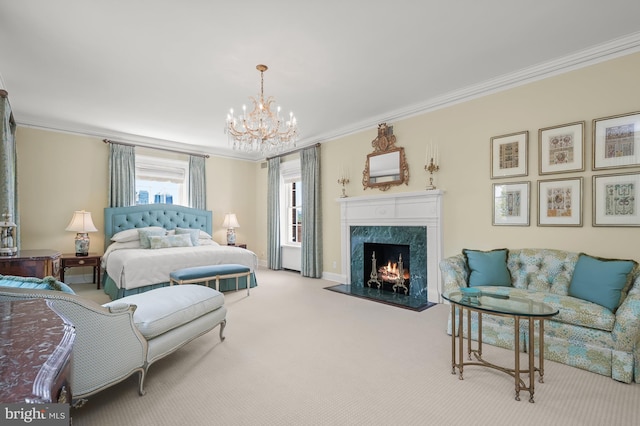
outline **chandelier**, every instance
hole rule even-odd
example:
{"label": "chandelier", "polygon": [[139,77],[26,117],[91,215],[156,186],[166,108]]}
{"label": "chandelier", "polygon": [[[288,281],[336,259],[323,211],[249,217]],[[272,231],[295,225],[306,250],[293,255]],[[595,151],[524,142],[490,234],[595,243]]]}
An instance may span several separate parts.
{"label": "chandelier", "polygon": [[251,152],[259,152],[263,153],[275,151],[279,152],[294,147],[298,136],[297,129],[297,122],[292,111],[286,121],[282,119],[280,113],[281,109],[279,105],[274,113],[271,106],[276,102],[271,96],[264,100],[264,72],[269,68],[265,65],[260,64],[255,67],[261,73],[261,86],[259,98],[249,97],[253,103],[253,111],[247,114],[246,105],[242,105],[242,115],[236,116],[231,108],[226,120],[225,132],[228,136],[230,145],[236,150]]}

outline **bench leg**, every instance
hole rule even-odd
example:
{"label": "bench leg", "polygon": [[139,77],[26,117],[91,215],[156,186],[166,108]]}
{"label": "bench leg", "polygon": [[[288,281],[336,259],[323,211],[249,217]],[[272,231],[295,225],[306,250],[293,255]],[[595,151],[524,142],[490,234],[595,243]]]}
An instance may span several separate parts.
{"label": "bench leg", "polygon": [[223,341],[225,340],[225,336],[223,334],[224,330],[226,326],[226,319],[225,319],[221,322],[220,327],[220,331],[219,333],[221,341]]}

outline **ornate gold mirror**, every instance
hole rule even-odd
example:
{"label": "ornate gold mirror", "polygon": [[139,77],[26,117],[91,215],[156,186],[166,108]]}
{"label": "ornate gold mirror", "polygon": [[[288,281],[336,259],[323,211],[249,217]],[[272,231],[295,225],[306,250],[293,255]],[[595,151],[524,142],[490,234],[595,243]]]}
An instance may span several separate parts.
{"label": "ornate gold mirror", "polygon": [[396,186],[404,183],[408,185],[409,179],[409,173],[404,152],[404,148],[395,146],[396,138],[393,134],[393,128],[386,125],[386,123],[378,124],[378,134],[371,144],[374,148],[373,152],[367,155],[367,159],[363,173],[363,184],[364,188],[378,188],[384,191],[388,190],[392,186]]}

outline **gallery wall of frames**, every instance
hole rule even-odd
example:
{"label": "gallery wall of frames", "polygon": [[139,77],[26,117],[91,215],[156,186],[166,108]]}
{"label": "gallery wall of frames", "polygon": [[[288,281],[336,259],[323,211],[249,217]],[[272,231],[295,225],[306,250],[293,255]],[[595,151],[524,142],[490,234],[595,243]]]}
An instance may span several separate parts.
{"label": "gallery wall of frames", "polygon": [[[640,111],[591,120],[591,162],[592,226],[640,227],[640,201],[638,195],[640,187]],[[583,225],[583,195],[585,184],[585,132],[586,120],[538,129],[537,137],[538,153],[538,176],[543,177],[535,182],[537,189],[537,226],[571,226],[578,227]],[[533,181],[520,179],[528,175],[529,130],[490,138],[491,179],[510,179],[492,184],[493,208],[492,223],[496,226],[529,226],[531,209],[530,202]],[[562,178],[565,173],[575,174],[570,177]],[[624,171],[629,168],[637,168],[633,171]]]}

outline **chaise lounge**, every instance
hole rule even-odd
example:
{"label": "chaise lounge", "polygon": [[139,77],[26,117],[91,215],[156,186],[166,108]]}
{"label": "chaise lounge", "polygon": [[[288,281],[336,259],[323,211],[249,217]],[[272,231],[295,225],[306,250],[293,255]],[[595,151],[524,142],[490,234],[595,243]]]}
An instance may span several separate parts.
{"label": "chaise lounge", "polygon": [[144,381],[150,365],[154,362],[170,354],[192,340],[220,325],[220,339],[224,340],[223,332],[226,324],[226,310],[223,294],[209,287],[197,285],[186,285],[165,287],[126,297],[101,305],[74,294],[69,287],[49,277],[44,279],[0,276],[0,301],[42,298],[48,300],[52,309],[72,323],[76,329],[71,377],[71,386],[74,405],[79,406],[85,402],[85,398],[126,379],[135,372],[139,373],[139,394],[144,396]]}

